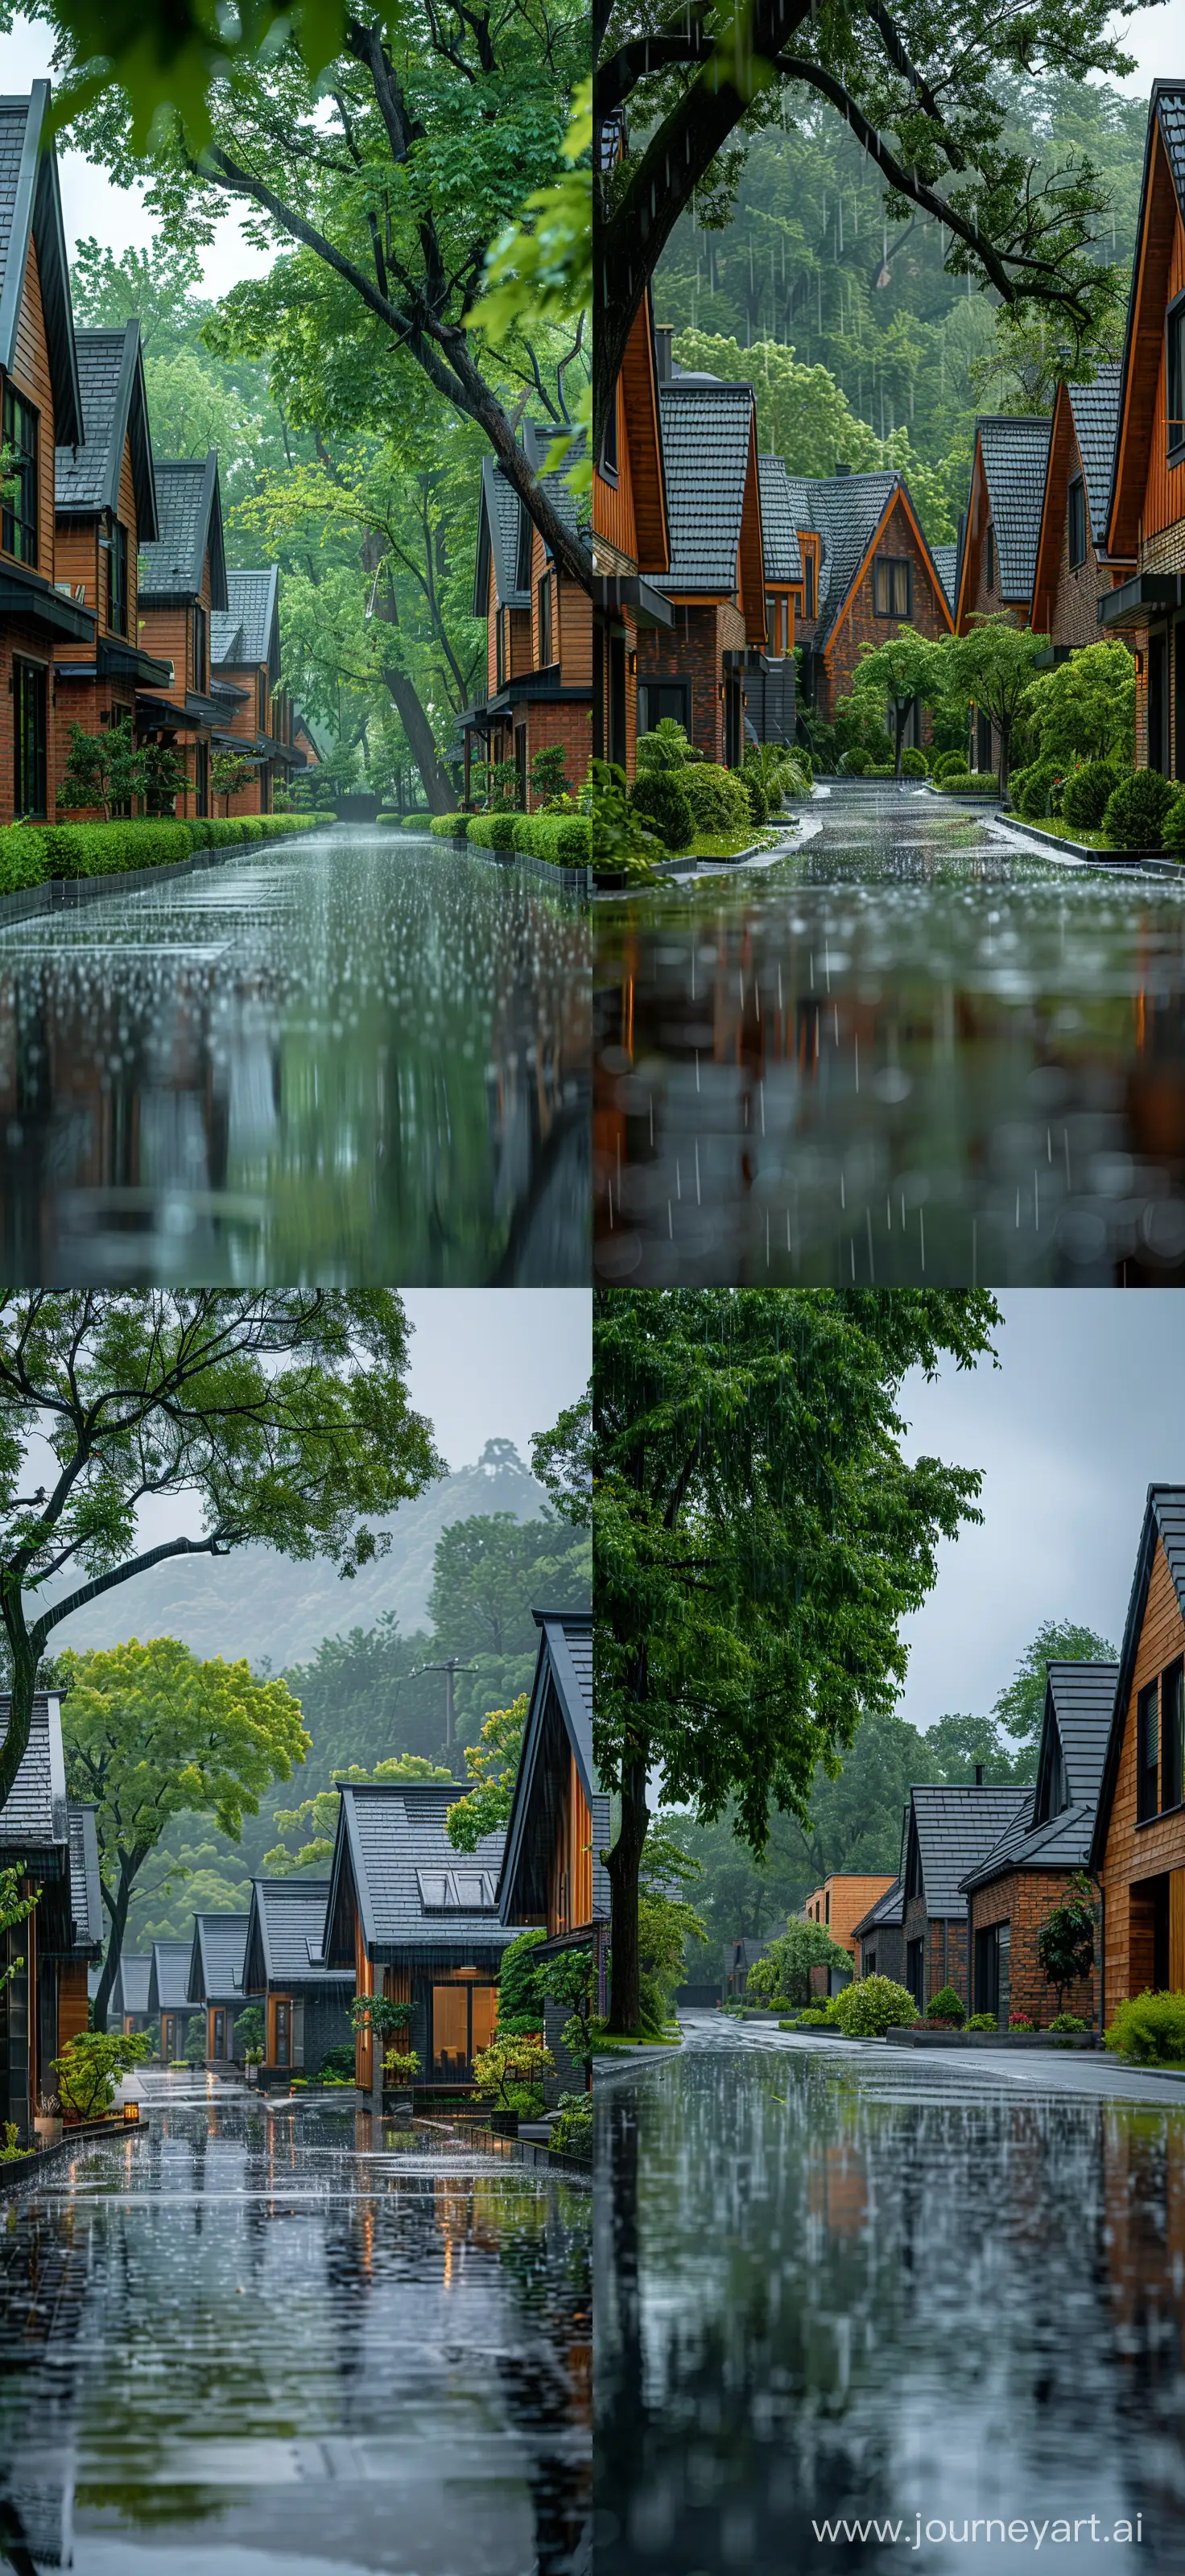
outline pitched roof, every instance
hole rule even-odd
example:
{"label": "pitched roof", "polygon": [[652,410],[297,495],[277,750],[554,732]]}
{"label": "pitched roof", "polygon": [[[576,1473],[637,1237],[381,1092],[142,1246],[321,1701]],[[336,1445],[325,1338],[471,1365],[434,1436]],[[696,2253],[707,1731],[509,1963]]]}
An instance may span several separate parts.
{"label": "pitched roof", "polygon": [[995,536],[1001,598],[1028,601],[1032,595],[1051,432],[1050,418],[1001,415],[979,417],[976,426]]}
{"label": "pitched roof", "polygon": [[796,527],[790,482],[784,462],[779,456],[758,455],[758,465],[765,578],[778,582],[802,579],[803,568]]}
{"label": "pitched roof", "polygon": [[112,1991],[110,2008],[113,2013],[147,2014],[149,2007],[149,1991],[152,1963],[152,1953],[141,1954],[124,1951],[121,1955]]}
{"label": "pitched roof", "polygon": [[249,1917],[247,1913],[196,1913],[187,1991],[192,2002],[233,2003],[242,1999],[244,1955]]}
{"label": "pitched roof", "polygon": [[68,444],[81,444],[84,432],[56,157],[52,143],[44,137],[50,98],[50,83],[34,82],[27,97],[0,97],[0,371],[12,371],[30,241],[34,242],[47,343],[57,439]]}
{"label": "pitched roof", "polygon": [[[29,1738],[7,1801],[0,1810],[0,1860],[18,1850],[30,1852],[59,1846],[64,1859],[69,1833],[59,1694],[38,1692],[33,1701]],[[0,1692],[0,1744],[6,1739],[12,1695]]]}
{"label": "pitched roof", "polygon": [[1003,1875],[1027,1869],[1082,1869],[1088,1862],[1095,1811],[1093,1802],[1074,1802],[1038,1825],[1028,1824],[1029,1806],[1021,1811],[988,1854],[965,1874],[960,1883],[964,1894]]}
{"label": "pitched roof", "polygon": [[458,1852],[446,1836],[446,1813],[463,1793],[463,1783],[341,1784],[339,1819],[326,1913],[325,1952],[334,1967],[354,1963],[351,1893],[356,1901],[367,1949],[374,1955],[463,1956],[472,1951],[499,1954],[514,1934],[501,1926],[494,1894],[506,1836],[501,1830],[483,1837],[471,1855]]}
{"label": "pitched roof", "polygon": [[315,1986],[334,1993],[353,1986],[354,1967],[327,1969],[322,1958],[330,1880],[299,1878],[254,1881],[243,1965],[244,1990],[252,1994],[271,1986]]}
{"label": "pitched roof", "polygon": [[877,1928],[900,1926],[904,1918],[904,1882],[899,1876],[852,1929],[852,1938],[862,1938]]}
{"label": "pitched roof", "polygon": [[932,560],[940,579],[947,603],[953,614],[956,605],[959,549],[956,543],[934,546],[930,549]]}
{"label": "pitched roof", "polygon": [[227,573],[228,607],[211,616],[211,662],[216,665],[239,666],[278,663],[278,600],[279,566],[273,565],[258,569],[229,569]]}
{"label": "pitched roof", "polygon": [[90,329],[75,334],[86,444],[78,449],[59,443],[55,451],[55,507],[58,514],[86,516],[107,509],[117,512],[125,441],[130,441],[139,543],[155,540],[157,533],[157,502],[138,321],[132,320],[120,328]]}
{"label": "pitched roof", "polygon": [[918,1784],[911,1789],[910,1837],[916,1834],[927,1914],[931,1917],[958,1916],[966,1912],[960,1881],[993,1850],[1013,1825],[1031,1812],[1032,1787],[995,1784]]}
{"label": "pitched roof", "polygon": [[139,595],[144,602],[198,597],[201,588],[203,561],[208,544],[210,554],[211,610],[226,611],[228,599],[217,454],[211,449],[203,459],[157,459],[155,469],[158,512],[157,540],[139,549]]}
{"label": "pitched roof", "polygon": [[1147,1595],[1158,1543],[1162,1547],[1181,1611],[1185,1617],[1185,1486],[1149,1485],[1125,1625],[1091,1848],[1091,1867],[1101,1867],[1105,1854],[1106,1839]]}
{"label": "pitched roof", "polygon": [[[516,491],[494,458],[483,457],[474,589],[474,615],[485,616],[488,603],[488,572],[492,553],[497,605],[528,609],[532,605],[529,570],[533,524]],[[569,476],[585,450],[583,435],[575,438],[560,466],[543,475],[543,460],[556,432],[524,419],[520,433],[524,453],[537,478],[546,483],[548,498],[564,526],[575,532],[582,524],[587,508],[581,497],[572,491]]]}
{"label": "pitched roof", "polygon": [[658,388],[670,539],[670,567],[658,586],[669,591],[731,595],[737,587],[742,514],[754,419],[754,394],[750,384],[680,377]]}
{"label": "pitched roof", "polygon": [[95,1805],[71,1801],[68,1806],[70,1906],[73,1935],[71,1945],[73,1952],[96,1957],[101,1954],[103,1941],[103,1920]]}
{"label": "pitched roof", "polygon": [[1082,466],[1093,540],[1097,548],[1104,548],[1119,415],[1122,367],[1118,360],[1100,366],[1093,385],[1067,385],[1067,389]]}
{"label": "pitched roof", "polygon": [[[592,1734],[593,1681],[591,1612],[533,1612],[540,1638],[508,1828],[498,1897],[504,1922],[540,1910],[533,1900],[543,1886],[549,1864],[553,1799],[551,1780],[558,1754],[566,1776],[569,1757],[575,1761],[583,1792],[594,1815],[604,1795],[595,1767]],[[594,1829],[594,1914],[608,1911],[603,1866],[598,1859],[602,1837]]]}
{"label": "pitched roof", "polygon": [[192,1951],[191,1942],[171,1940],[155,1941],[152,1946],[147,2010],[153,2015],[165,2011],[189,2012],[197,2008],[189,2001],[188,1982]]}

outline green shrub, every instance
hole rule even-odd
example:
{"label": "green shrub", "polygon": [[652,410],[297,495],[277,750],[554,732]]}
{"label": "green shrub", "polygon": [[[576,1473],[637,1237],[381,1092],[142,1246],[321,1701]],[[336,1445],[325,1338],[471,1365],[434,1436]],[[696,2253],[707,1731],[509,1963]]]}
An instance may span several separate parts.
{"label": "green shrub", "polygon": [[1100,825],[1112,792],[1121,782],[1121,773],[1114,763],[1093,760],[1075,770],[1066,778],[1061,801],[1061,817],[1069,828],[1094,830]]}
{"label": "green shrub", "polygon": [[656,768],[641,772],[628,794],[630,806],[652,826],[668,851],[674,853],[688,849],[694,837],[695,824],[691,802],[682,782],[686,771],[679,767]]}
{"label": "green shrub", "polygon": [[751,827],[749,800],[741,773],[715,764],[686,764],[680,773],[680,780],[690,804],[696,835],[744,835]]}
{"label": "green shrub", "polygon": [[934,774],[933,783],[941,792],[966,792],[971,786],[971,776],[965,769],[958,768],[951,770],[945,770],[941,776]]}
{"label": "green shrub", "polygon": [[831,2017],[826,2007],[812,2005],[801,2008],[796,2018],[795,2027],[816,2027],[828,2024]]}
{"label": "green shrub", "polygon": [[667,717],[637,739],[636,759],[638,772],[676,768],[699,761],[701,755],[690,742],[685,730],[675,719]]}
{"label": "green shrub", "polygon": [[1136,2064],[1164,2063],[1173,2064],[1185,2063],[1185,1992],[1143,1992],[1119,2005],[1103,2043],[1124,2062]]}
{"label": "green shrub", "polygon": [[855,747],[842,754],[837,764],[838,774],[854,777],[862,777],[866,775],[870,766],[869,755],[859,747]]}
{"label": "green shrub", "polygon": [[513,812],[509,809],[470,817],[467,836],[469,845],[497,851],[511,851],[514,846],[514,825],[517,818]]}
{"label": "green shrub", "polygon": [[463,814],[434,815],[429,819],[428,827],[431,837],[467,837],[469,824],[477,818]]}
{"label": "green shrub", "polygon": [[1105,809],[1102,821],[1104,839],[1110,847],[1155,850],[1162,846],[1164,821],[1174,795],[1170,782],[1155,770],[1143,769],[1134,772],[1113,790]]}
{"label": "green shrub", "polygon": [[951,2021],[961,2028],[966,2018],[966,2008],[957,1991],[948,1983],[932,1997],[926,2008],[926,2020],[931,2021]]}
{"label": "green shrub", "polygon": [[0,830],[0,894],[43,883],[48,873],[44,836],[36,830],[17,825]]}
{"label": "green shrub", "polygon": [[885,763],[877,762],[869,762],[864,772],[865,776],[879,778],[894,778],[896,774],[895,763],[890,761]]}
{"label": "green shrub", "polygon": [[1162,846],[1166,851],[1177,852],[1185,851],[1185,789],[1176,788],[1171,803],[1166,809],[1162,830]]}
{"label": "green shrub", "polygon": [[920,2019],[912,1998],[904,1988],[885,1976],[873,1974],[854,1981],[833,2000],[835,2021],[851,2036],[881,2036],[892,2026],[906,2026]]}
{"label": "green shrub", "polygon": [[1051,2021],[1049,2027],[1052,2033],[1084,2033],[1089,2025],[1082,2017],[1064,2012],[1055,2016]]}
{"label": "green shrub", "polygon": [[552,865],[586,867],[590,864],[592,839],[591,816],[576,812],[514,816],[513,845],[516,852],[540,859]]}
{"label": "green shrub", "polygon": [[746,770],[741,773],[748,801],[750,818],[754,826],[760,828],[765,826],[769,819],[769,805],[763,782],[757,772]]}
{"label": "green shrub", "polygon": [[995,2031],[998,2027],[997,2014],[985,2012],[969,2016],[964,2025],[966,2031]]}
{"label": "green shrub", "polygon": [[321,2078],[334,2077],[347,2080],[352,2083],[355,2078],[355,2053],[352,2045],[346,2043],[336,2045],[324,2053],[318,2071]]}
{"label": "green shrub", "polygon": [[1058,811],[1060,806],[1060,791],[1065,773],[1065,764],[1054,760],[1038,760],[1022,772],[1017,773],[1010,782],[1010,797],[1015,810],[1025,819],[1039,821]]}
{"label": "green shrub", "polygon": [[190,857],[193,845],[186,823],[170,820],[150,820],[89,824],[48,824],[40,831],[45,847],[47,876],[75,879],[119,870],[175,863]]}
{"label": "green shrub", "polygon": [[925,752],[916,746],[909,746],[902,752],[901,769],[903,775],[913,777],[924,777],[928,775],[929,766]]}
{"label": "green shrub", "polygon": [[592,2159],[593,2109],[592,2098],[590,2094],[565,2093],[560,2096],[558,2108],[560,2115],[551,2125],[551,2146],[558,2151],[583,2159]]}
{"label": "green shrub", "polygon": [[405,814],[400,818],[401,828],[417,830],[422,830],[427,826],[430,830],[432,819],[425,808],[424,810],[414,810]]}
{"label": "green shrub", "polygon": [[936,783],[951,775],[967,773],[968,763],[965,750],[948,750],[939,753],[933,760],[931,774]]}

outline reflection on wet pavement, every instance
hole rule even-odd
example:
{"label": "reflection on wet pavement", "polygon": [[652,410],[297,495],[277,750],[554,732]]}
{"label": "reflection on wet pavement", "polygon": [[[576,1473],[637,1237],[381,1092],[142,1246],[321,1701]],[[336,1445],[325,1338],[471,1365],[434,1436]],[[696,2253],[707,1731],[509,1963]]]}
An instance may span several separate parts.
{"label": "reflection on wet pavement", "polygon": [[453,853],[415,835],[341,825],[287,851],[265,852],[46,915],[0,918],[0,1260],[13,1283],[368,1281],[455,1284],[582,1282],[588,1276],[588,937],[585,907],[520,871]]}
{"label": "reflection on wet pavement", "polygon": [[[866,2576],[1051,2564],[1071,2576],[1133,2561],[1150,2576],[1174,2576],[1185,2562],[1185,2110],[1165,2090],[1154,2104],[1103,2097],[1027,2070],[1022,2084],[897,2057],[731,2044],[719,2037],[662,2067],[599,2078],[596,2435],[597,2565],[609,2576],[783,2576],[852,2567]],[[830,2517],[901,2522],[900,2538],[822,2541],[812,2526]],[[1045,2549],[1001,2543],[1000,2520],[1047,2524]],[[914,2548],[919,2513],[934,2536]]]}
{"label": "reflection on wet pavement", "polygon": [[69,2565],[81,2576],[265,2576],[354,2576],[573,2576],[587,2564],[590,2457],[589,2193],[578,2184],[482,2155],[435,2123],[404,2132],[355,2114],[212,2106],[166,2110],[147,2139],[85,2149],[0,2210],[0,2561],[22,2572]]}
{"label": "reflection on wet pavement", "polygon": [[1185,1281],[1185,884],[1044,862],[969,813],[951,814],[925,796],[836,792],[822,805],[823,831],[798,857],[766,873],[721,875],[596,906],[595,1119],[597,1270],[606,1283],[801,1281],[805,1284],[1174,1284]]}

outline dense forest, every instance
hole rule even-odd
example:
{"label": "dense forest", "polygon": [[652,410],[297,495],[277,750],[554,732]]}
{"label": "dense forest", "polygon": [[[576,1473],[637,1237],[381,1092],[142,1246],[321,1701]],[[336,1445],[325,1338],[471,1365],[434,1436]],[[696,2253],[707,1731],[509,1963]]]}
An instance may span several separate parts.
{"label": "dense forest", "polygon": [[[953,540],[966,493],[976,412],[1044,409],[1060,363],[1056,328],[1010,323],[994,297],[944,269],[944,236],[924,215],[888,221],[882,184],[851,132],[824,104],[752,136],[735,198],[726,190],[679,220],[655,280],[655,321],[674,327],[681,362],[756,384],[760,439],[802,474],[830,473],[838,461],[866,469],[888,462],[907,472],[932,542]],[[1010,136],[1047,166],[1093,164],[1105,181],[1111,214],[1100,257],[1131,263],[1147,120],[1147,105],[1107,86],[1047,78],[1009,84]],[[1117,353],[1119,323],[1095,352],[1099,360]]]}

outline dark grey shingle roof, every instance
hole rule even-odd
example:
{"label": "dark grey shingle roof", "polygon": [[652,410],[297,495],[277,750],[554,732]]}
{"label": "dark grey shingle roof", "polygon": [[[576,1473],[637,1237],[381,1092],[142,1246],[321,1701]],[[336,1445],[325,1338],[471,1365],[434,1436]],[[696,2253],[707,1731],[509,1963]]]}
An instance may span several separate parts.
{"label": "dark grey shingle roof", "polygon": [[670,567],[658,586],[667,591],[730,595],[735,591],[744,492],[753,416],[753,393],[750,385],[708,382],[701,384],[678,379],[659,388],[661,430],[670,537]]}
{"label": "dark grey shingle roof", "polygon": [[163,1940],[154,1942],[151,1955],[148,2010],[153,2013],[168,2011],[190,2012],[196,2008],[190,2000],[187,1988],[193,1944],[183,1941]]}
{"label": "dark grey shingle roof", "polygon": [[821,537],[816,648],[822,650],[895,490],[902,487],[901,478],[893,471],[840,475],[827,478],[788,478],[796,529],[815,531]]}
{"label": "dark grey shingle roof", "polygon": [[330,1880],[298,1878],[254,1881],[244,1966],[244,1986],[253,1993],[269,1984],[282,1986],[314,1986],[340,1993],[353,1986],[353,1968],[327,1969],[321,1961]]}
{"label": "dark grey shingle roof", "polygon": [[203,558],[208,544],[211,558],[211,607],[218,610],[226,607],[226,580],[216,455],[211,450],[204,459],[157,459],[156,476],[159,533],[156,540],[139,548],[139,592],[142,600],[198,595],[201,587]]}
{"label": "dark grey shingle roof", "polygon": [[145,2014],[149,2008],[149,1988],[152,1964],[152,1953],[138,1954],[124,1951],[121,1955],[111,1999],[111,2007],[114,2014],[130,2013]]}
{"label": "dark grey shingle roof", "polygon": [[68,1810],[70,1865],[70,1906],[74,1929],[73,1947],[77,1951],[100,1952],[103,1940],[103,1913],[99,1874],[99,1861],[95,1806],[71,1801]]}
{"label": "dark grey shingle roof", "polygon": [[129,439],[140,543],[149,543],[157,534],[156,492],[138,323],[131,321],[118,328],[96,328],[74,334],[82,402],[85,444],[77,448],[59,443],[55,451],[55,502],[58,513],[84,515],[118,509],[124,448]]}
{"label": "dark grey shingle roof", "polygon": [[557,1774],[566,1783],[574,1756],[592,1819],[593,1917],[609,1914],[608,1879],[600,1854],[609,1839],[608,1799],[595,1770],[592,1733],[593,1669],[591,1612],[533,1612],[541,1635],[529,1701],[521,1757],[506,1836],[499,1900],[503,1920],[532,1919],[547,1906],[553,1832],[557,1810]]}
{"label": "dark grey shingle roof", "polygon": [[957,544],[946,544],[931,547],[931,556],[941,581],[948,605],[953,614],[956,602],[959,550]]}
{"label": "dark grey shingle roof", "polygon": [[853,1928],[853,1938],[865,1936],[877,1928],[902,1925],[904,1917],[904,1882],[898,1877],[893,1884],[876,1902]]}
{"label": "dark grey shingle roof", "polygon": [[790,483],[783,460],[778,456],[758,455],[758,465],[765,574],[767,579],[778,582],[802,579],[802,563],[796,528]]}
{"label": "dark grey shingle roof", "polygon": [[1094,1808],[1099,1794],[1120,1669],[1118,1664],[1056,1661],[1048,1664],[1047,1673],[1072,1799]]}
{"label": "dark grey shingle roof", "polygon": [[279,567],[275,565],[258,569],[227,569],[228,609],[211,617],[211,659],[214,664],[234,663],[254,665],[269,662],[278,600]]}
{"label": "dark grey shingle roof", "polygon": [[961,1883],[964,1893],[1010,1871],[1026,1869],[1079,1869],[1088,1861],[1095,1811],[1094,1802],[1075,1802],[1038,1826],[1028,1826],[1028,1806],[979,1864],[966,1872]]}
{"label": "dark grey shingle roof", "polygon": [[1181,205],[1185,212],[1185,86],[1174,82],[1156,82],[1153,93],[1153,106],[1160,128]]}
{"label": "dark grey shingle roof", "polygon": [[[22,1846],[31,1851],[57,1845],[65,1851],[69,1833],[59,1699],[56,1694],[36,1693],[33,1704],[29,1738],[9,1797],[0,1813],[0,1853],[9,1853]],[[11,1702],[10,1693],[0,1693],[0,1744],[6,1739]]]}
{"label": "dark grey shingle roof", "polygon": [[1032,1786],[1017,1787],[994,1784],[922,1784],[912,1787],[911,1797],[922,1867],[922,1882],[928,1916],[953,1916],[965,1913],[965,1904],[960,1881],[992,1852],[1012,1827],[1031,1813]]}
{"label": "dark grey shingle roof", "polygon": [[55,151],[44,130],[50,105],[50,82],[34,81],[27,97],[0,96],[0,370],[12,372],[30,241],[35,242],[41,302],[53,395],[55,438],[81,444],[83,430],[66,249]]}
{"label": "dark grey shingle roof", "polygon": [[228,1912],[195,1914],[188,1990],[191,2002],[234,2003],[242,1999],[244,1955],[249,1914]]}
{"label": "dark grey shingle roof", "polygon": [[1019,416],[982,416],[977,423],[997,550],[1000,597],[1029,600],[1032,594],[1051,431],[1050,419]]}
{"label": "dark grey shingle roof", "polygon": [[1093,385],[1067,387],[1083,471],[1093,539],[1097,548],[1105,545],[1109,499],[1118,426],[1122,369],[1121,361],[1114,361],[1100,367]]}
{"label": "dark grey shingle roof", "polygon": [[[418,1873],[454,1869],[462,1861],[444,1830],[447,1811],[463,1792],[460,1783],[417,1783],[375,1786],[343,1785],[339,1838],[347,1843],[367,1941],[379,1949],[398,1948],[456,1953],[468,1946],[499,1950],[515,1935],[502,1927],[495,1904],[482,1909],[437,1911],[424,1907]],[[496,1882],[506,1837],[501,1830],[484,1837],[464,1859],[472,1870],[489,1872]]]}

